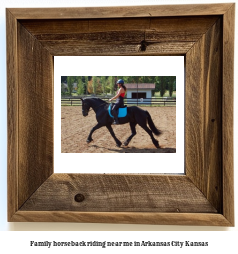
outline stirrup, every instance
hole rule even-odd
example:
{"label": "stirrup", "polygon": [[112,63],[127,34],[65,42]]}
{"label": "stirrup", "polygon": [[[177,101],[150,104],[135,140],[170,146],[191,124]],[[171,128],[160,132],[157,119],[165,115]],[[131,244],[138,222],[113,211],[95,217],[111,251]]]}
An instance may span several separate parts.
{"label": "stirrup", "polygon": [[118,125],[119,123],[118,119],[117,122],[115,118],[112,124],[114,125]]}

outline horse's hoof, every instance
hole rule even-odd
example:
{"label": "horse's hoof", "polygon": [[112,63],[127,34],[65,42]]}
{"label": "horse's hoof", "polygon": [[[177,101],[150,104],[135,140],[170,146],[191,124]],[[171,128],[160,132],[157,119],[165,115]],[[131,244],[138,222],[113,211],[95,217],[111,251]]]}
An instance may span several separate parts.
{"label": "horse's hoof", "polygon": [[160,147],[159,143],[155,145],[157,147],[155,148],[160,148]]}
{"label": "horse's hoof", "polygon": [[124,144],[124,146],[128,146],[129,142],[127,141],[125,141]]}
{"label": "horse's hoof", "polygon": [[91,139],[87,139],[86,142],[89,143],[93,141],[93,139],[89,140]]}
{"label": "horse's hoof", "polygon": [[117,147],[121,147],[122,143],[121,142],[119,143],[116,144]]}
{"label": "horse's hoof", "polygon": [[159,142],[157,141],[155,142],[154,143],[154,144],[156,148],[160,148]]}

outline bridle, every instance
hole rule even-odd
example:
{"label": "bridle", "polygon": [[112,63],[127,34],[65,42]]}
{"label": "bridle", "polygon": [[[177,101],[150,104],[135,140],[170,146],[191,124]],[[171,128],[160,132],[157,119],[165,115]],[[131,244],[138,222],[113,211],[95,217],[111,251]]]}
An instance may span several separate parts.
{"label": "bridle", "polygon": [[[95,108],[95,110],[100,107],[108,103],[106,102],[105,102],[101,104]],[[83,101],[83,98],[82,101],[82,105],[84,106],[85,105],[89,106],[89,109],[90,107],[87,103]],[[87,113],[93,109],[93,108],[90,109],[89,110],[88,108]],[[83,108],[82,111],[85,111]]]}

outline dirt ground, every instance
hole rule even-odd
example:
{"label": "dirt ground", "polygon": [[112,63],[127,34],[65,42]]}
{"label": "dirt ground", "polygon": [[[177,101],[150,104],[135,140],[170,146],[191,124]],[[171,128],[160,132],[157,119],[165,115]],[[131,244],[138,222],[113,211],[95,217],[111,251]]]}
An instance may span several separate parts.
{"label": "dirt ground", "polygon": [[[81,106],[61,106],[61,152],[64,153],[176,153],[176,107],[141,107],[149,112],[157,128],[163,132],[159,137],[154,136],[159,142],[161,148],[156,148],[153,144],[149,135],[138,125],[136,127],[137,134],[133,138],[127,147],[122,145],[120,148],[117,148],[114,140],[105,126],[95,131],[92,136],[93,141],[87,145],[86,141],[90,131],[97,123],[94,111],[90,111],[88,116],[84,117],[82,114],[82,110]],[[129,123],[122,125],[112,125],[116,136],[123,143],[131,133]]]}

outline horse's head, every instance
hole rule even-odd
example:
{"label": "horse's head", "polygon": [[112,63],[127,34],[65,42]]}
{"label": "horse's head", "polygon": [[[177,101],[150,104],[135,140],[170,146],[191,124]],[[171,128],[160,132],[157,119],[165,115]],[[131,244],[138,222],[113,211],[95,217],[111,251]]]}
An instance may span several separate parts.
{"label": "horse's head", "polygon": [[84,117],[85,115],[85,118],[88,114],[90,106],[86,103],[88,102],[85,102],[85,100],[81,98],[80,98],[82,101],[82,113]]}

